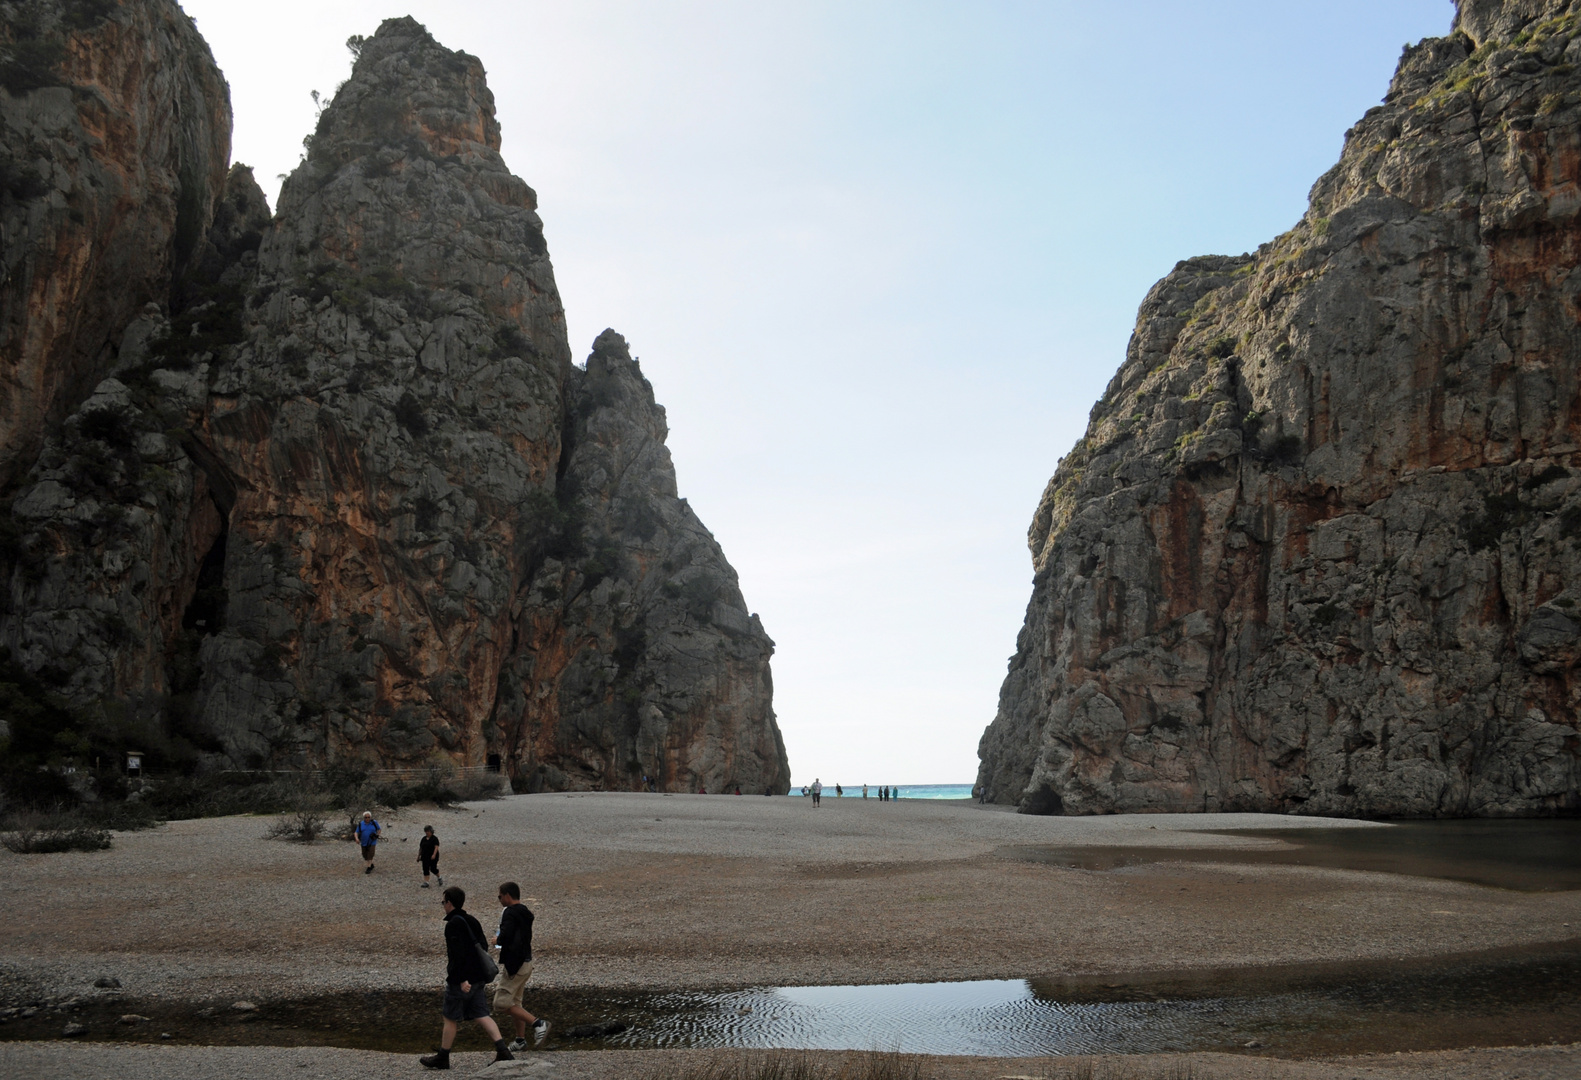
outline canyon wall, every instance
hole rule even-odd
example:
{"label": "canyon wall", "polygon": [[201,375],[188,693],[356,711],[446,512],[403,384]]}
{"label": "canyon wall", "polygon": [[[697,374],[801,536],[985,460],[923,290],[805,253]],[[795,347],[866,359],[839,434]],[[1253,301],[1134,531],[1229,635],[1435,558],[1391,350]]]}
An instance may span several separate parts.
{"label": "canyon wall", "polygon": [[1252,255],[1187,259],[1147,294],[1123,363],[1045,491],[1029,533],[1035,587],[994,720],[980,742],[979,795],[1035,813],[1252,810],[1364,816],[1535,815],[1580,810],[1581,489],[1581,5],[1569,0],[1462,0],[1451,35],[1407,48],[1384,100],[1347,133],[1341,161],[1315,184],[1303,220]]}
{"label": "canyon wall", "polygon": [[[769,640],[717,544],[677,493],[663,412],[617,333],[601,335],[585,370],[574,365],[534,192],[503,164],[492,96],[477,58],[443,48],[412,19],[392,19],[357,43],[353,74],[324,109],[273,216],[246,168],[217,173],[199,226],[146,273],[165,287],[131,294],[104,368],[56,424],[48,424],[11,504],[12,588],[0,634],[15,660],[74,709],[181,741],[207,762],[235,767],[410,767],[498,763],[522,789],[633,789],[649,776],[662,788],[785,792],[790,776],[772,708]],[[113,237],[76,237],[90,263],[142,258]],[[105,25],[132,26],[137,5],[110,3]]]}

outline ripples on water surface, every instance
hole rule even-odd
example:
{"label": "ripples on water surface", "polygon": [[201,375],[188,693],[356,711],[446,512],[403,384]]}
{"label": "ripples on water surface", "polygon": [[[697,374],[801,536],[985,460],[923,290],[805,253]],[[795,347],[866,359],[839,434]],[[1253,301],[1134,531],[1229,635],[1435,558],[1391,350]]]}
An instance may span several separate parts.
{"label": "ripples on water surface", "polygon": [[1020,1056],[1234,1049],[1251,1042],[1290,1053],[1351,1052],[1576,1040],[1581,1037],[1581,945],[1570,943],[1543,950],[1416,963],[1399,962],[1252,971],[1230,970],[1103,984],[1088,980],[1016,980],[763,989],[715,993],[677,993],[630,999],[624,1012],[633,1027],[612,1043],[629,1046],[887,1050],[946,1055]]}

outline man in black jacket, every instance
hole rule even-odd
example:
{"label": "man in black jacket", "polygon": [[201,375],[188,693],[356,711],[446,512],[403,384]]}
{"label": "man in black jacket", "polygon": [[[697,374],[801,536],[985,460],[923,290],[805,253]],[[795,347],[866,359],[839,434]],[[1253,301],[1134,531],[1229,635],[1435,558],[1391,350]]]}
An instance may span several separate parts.
{"label": "man in black jacket", "polygon": [[497,942],[500,948],[500,973],[495,984],[493,1004],[495,1010],[509,1013],[516,1021],[517,1039],[509,1045],[512,1050],[527,1050],[526,1035],[528,1024],[532,1025],[535,1039],[540,1039],[547,1034],[549,1025],[526,1010],[522,1001],[524,988],[533,971],[531,942],[534,917],[530,909],[520,901],[520,886],[514,882],[505,882],[499,888],[498,899],[503,908]]}
{"label": "man in black jacket", "polygon": [[461,888],[452,886],[444,890],[442,904],[445,912],[444,929],[447,957],[447,971],[442,1010],[444,1017],[440,1050],[436,1054],[419,1058],[427,1068],[446,1069],[450,1067],[450,1053],[460,1021],[471,1020],[477,1021],[495,1044],[497,1061],[513,1060],[513,1056],[489,1012],[485,985],[490,978],[483,962],[486,955],[487,943],[481,926],[475,918],[463,910],[465,894]]}

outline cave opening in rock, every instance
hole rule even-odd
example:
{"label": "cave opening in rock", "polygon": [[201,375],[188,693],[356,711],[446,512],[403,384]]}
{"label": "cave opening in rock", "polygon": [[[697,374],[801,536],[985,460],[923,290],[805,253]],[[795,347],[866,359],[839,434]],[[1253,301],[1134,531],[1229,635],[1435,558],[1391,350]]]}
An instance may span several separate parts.
{"label": "cave opening in rock", "polygon": [[200,563],[193,595],[182,615],[181,624],[173,639],[168,664],[169,703],[167,713],[172,736],[186,740],[199,750],[215,753],[223,752],[224,746],[200,719],[198,700],[203,673],[202,646],[204,639],[217,633],[223,628],[228,598],[225,585],[224,572],[228,536],[227,515],[222,514],[219,533]]}

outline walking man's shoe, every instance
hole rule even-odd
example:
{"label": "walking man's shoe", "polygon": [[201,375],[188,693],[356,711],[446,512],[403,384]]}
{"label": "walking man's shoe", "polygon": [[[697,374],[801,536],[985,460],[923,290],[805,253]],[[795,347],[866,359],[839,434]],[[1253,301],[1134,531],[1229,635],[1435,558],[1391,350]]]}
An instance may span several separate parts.
{"label": "walking man's shoe", "polygon": [[541,1039],[547,1036],[551,1026],[547,1020],[541,1018],[536,1020],[533,1026],[533,1032],[535,1039]]}
{"label": "walking man's shoe", "polygon": [[431,1069],[450,1069],[449,1050],[440,1050],[434,1054],[422,1057],[418,1060],[424,1066]]}
{"label": "walking man's shoe", "polygon": [[373,871],[373,867],[370,863],[365,869],[365,874],[371,874]]}
{"label": "walking man's shoe", "polygon": [[514,1053],[524,1052],[528,1050],[530,1046],[526,1038],[522,1037],[516,1037],[509,1045],[508,1049]]}
{"label": "walking man's shoe", "polygon": [[495,1062],[500,1062],[514,1060],[514,1056],[511,1052],[504,1039],[502,1038],[495,1043],[496,1053]]}

